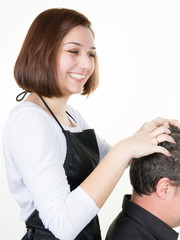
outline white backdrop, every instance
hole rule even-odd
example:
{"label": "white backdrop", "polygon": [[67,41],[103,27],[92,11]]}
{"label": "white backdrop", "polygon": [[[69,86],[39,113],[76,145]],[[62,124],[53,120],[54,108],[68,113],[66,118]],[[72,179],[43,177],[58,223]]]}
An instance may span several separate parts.
{"label": "white backdrop", "polygon": [[[92,21],[94,30],[96,34],[96,46],[98,54],[100,66],[100,82],[98,90],[91,96],[87,99],[81,96],[73,96],[69,103],[80,111],[90,125],[95,128],[97,133],[112,144],[123,138],[132,134],[146,121],[148,121],[158,116],[180,119],[179,102],[180,94],[180,87],[179,83],[180,75],[180,0],[114,0],[110,1],[98,0],[33,0],[29,1],[25,0],[9,0],[1,1],[0,6],[1,11],[0,18],[0,79],[1,83],[0,94],[0,137],[2,137],[2,131],[5,120],[11,108],[16,104],[15,97],[21,91],[16,85],[13,76],[13,70],[14,64],[29,26],[37,15],[42,11],[49,8],[58,7],[72,8],[85,14]],[[2,151],[2,146],[0,146],[0,239],[12,240],[20,240],[24,229],[24,225],[19,219],[19,209],[16,203],[9,194]],[[108,227],[111,222],[121,209],[122,198],[125,193],[131,193],[131,188],[128,177],[128,169],[124,175],[99,214],[103,237],[103,239]]]}

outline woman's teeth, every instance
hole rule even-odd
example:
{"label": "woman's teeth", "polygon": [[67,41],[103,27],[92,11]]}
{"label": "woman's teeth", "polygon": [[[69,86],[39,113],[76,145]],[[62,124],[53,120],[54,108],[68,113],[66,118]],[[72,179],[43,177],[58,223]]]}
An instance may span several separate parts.
{"label": "woman's teeth", "polygon": [[69,73],[68,75],[74,78],[82,80],[80,79],[84,79],[85,75],[81,75],[73,73]]}

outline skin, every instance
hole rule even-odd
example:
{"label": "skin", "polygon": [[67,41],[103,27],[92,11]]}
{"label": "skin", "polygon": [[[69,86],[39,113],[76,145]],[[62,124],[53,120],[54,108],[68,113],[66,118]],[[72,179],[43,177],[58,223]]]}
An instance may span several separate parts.
{"label": "skin", "polygon": [[[158,118],[148,123],[145,123],[134,135],[119,142],[114,146],[91,174],[80,185],[95,202],[98,207],[101,208],[119,180],[131,159],[156,152],[160,152],[169,156],[169,152],[164,148],[156,145],[158,142],[165,141],[175,142],[168,134],[171,132],[168,130],[169,124],[180,127],[178,121],[166,119]],[[47,103],[60,122],[64,125],[73,127],[72,123],[65,112],[67,102],[70,96],[81,92],[85,83],[94,70],[94,60],[93,55],[95,51],[93,36],[89,29],[81,26],[77,26],[70,31],[65,37],[59,48],[57,55],[57,67],[59,84],[62,94],[62,96],[58,98],[55,97],[51,98],[44,98]],[[31,93],[25,101],[30,101],[38,105],[49,113],[39,98],[35,93]],[[81,80],[75,77],[74,73],[83,76]]]}
{"label": "skin", "polygon": [[[89,29],[82,26],[76,26],[71,32],[65,36],[59,49],[57,56],[57,66],[58,72],[59,86],[63,95],[68,99],[71,95],[82,92],[84,84],[86,83],[88,79],[94,71],[94,57],[95,49],[94,42],[92,34]],[[77,73],[80,78],[76,77]]]}

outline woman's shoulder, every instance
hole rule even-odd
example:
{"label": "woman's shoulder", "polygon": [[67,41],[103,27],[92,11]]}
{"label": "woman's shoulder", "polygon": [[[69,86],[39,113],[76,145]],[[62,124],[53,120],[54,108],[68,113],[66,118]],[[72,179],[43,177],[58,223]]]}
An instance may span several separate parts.
{"label": "woman's shoulder", "polygon": [[39,106],[31,102],[21,102],[23,103],[19,103],[15,106],[13,108],[10,112],[8,116],[5,124],[4,129],[12,130],[15,128],[26,128],[26,131],[31,128],[37,126],[37,128],[41,128],[47,125],[48,124],[49,126],[53,126],[52,121],[53,123],[51,116]]}
{"label": "woman's shoulder", "polygon": [[41,116],[45,116],[47,117],[48,115],[41,107],[37,105],[32,102],[21,102],[23,103],[18,103],[10,112],[8,118],[9,119],[17,119],[21,117],[28,117],[28,116],[33,119],[34,117],[38,117],[41,118]]}
{"label": "woman's shoulder", "polygon": [[48,141],[54,144],[54,148],[58,138],[59,142],[63,134],[61,130],[57,124],[51,116],[45,111],[38,106],[30,102],[23,102],[15,106],[11,111],[7,119],[3,129],[3,142],[9,145],[16,145],[16,141],[17,142],[27,141],[32,142],[33,140],[33,144],[40,142],[44,142]]}

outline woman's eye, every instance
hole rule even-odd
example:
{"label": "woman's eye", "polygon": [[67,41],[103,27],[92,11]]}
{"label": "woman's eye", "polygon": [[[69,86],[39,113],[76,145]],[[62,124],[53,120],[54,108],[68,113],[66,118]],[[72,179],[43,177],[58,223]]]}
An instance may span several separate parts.
{"label": "woman's eye", "polygon": [[96,56],[92,53],[89,53],[88,55],[93,58]]}
{"label": "woman's eye", "polygon": [[76,50],[69,50],[68,52],[72,53],[73,54],[78,54],[78,51]]}

